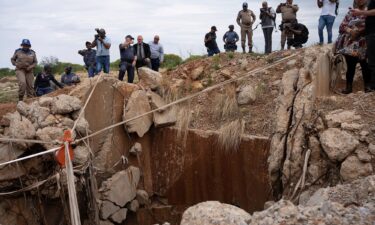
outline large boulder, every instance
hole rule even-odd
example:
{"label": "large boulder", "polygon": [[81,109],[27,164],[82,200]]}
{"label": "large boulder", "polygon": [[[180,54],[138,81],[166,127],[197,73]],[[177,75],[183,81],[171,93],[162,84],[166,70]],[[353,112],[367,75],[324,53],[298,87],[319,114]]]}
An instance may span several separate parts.
{"label": "large boulder", "polygon": [[238,94],[237,101],[239,105],[244,105],[249,104],[255,102],[256,98],[256,92],[253,86],[249,85],[245,85],[247,86],[243,86],[238,90]]}
{"label": "large boulder", "polygon": [[162,80],[162,75],[158,72],[152,70],[146,67],[142,67],[138,69],[138,75],[140,82],[141,86],[143,84],[150,88],[152,90],[156,90],[161,86]]}
{"label": "large boulder", "polygon": [[[175,108],[172,106],[173,107],[164,108],[157,111],[153,113],[153,120],[155,127],[162,127],[171,125],[175,124],[177,120]],[[166,105],[166,102],[159,95],[155,93],[150,91],[148,94],[149,100],[152,110],[160,108]]]}
{"label": "large boulder", "polygon": [[[0,182],[1,182],[18,178],[26,173],[26,172],[23,167],[19,166],[16,164],[11,164],[0,167]],[[7,161],[13,160],[20,156],[20,155],[24,153],[24,151],[17,148],[16,146],[12,147],[9,145],[0,143],[0,163],[9,162]]]}
{"label": "large boulder", "polygon": [[[139,91],[134,91],[131,96],[125,107],[124,112],[123,118],[125,121],[145,113],[151,111],[151,109],[148,98],[146,92],[142,90],[137,90]],[[143,137],[143,136],[150,128],[153,122],[152,114],[148,114],[140,118],[130,121],[125,124],[125,127],[128,132],[133,133],[133,132],[137,133],[139,137]]]}
{"label": "large boulder", "polygon": [[138,183],[140,179],[140,172],[139,168],[131,166],[127,169],[119,172],[115,174],[110,178],[104,182],[103,182],[102,186],[99,191],[102,195],[102,199],[104,199],[114,203],[118,206],[123,207],[125,206],[125,204],[133,200],[136,196],[136,192]]}
{"label": "large boulder", "polygon": [[184,212],[182,218],[181,225],[203,225],[201,224],[208,225],[247,225],[247,223],[251,218],[250,214],[243,210],[239,208],[232,205],[225,204],[215,201],[210,201],[206,202],[200,203],[189,208]]}
{"label": "large boulder", "polygon": [[86,163],[90,158],[90,152],[88,148],[83,146],[77,146],[74,150],[74,156],[73,163],[75,164],[82,165]]}
{"label": "large boulder", "polygon": [[340,174],[344,181],[352,181],[361,177],[363,177],[371,175],[373,171],[373,168],[371,164],[372,163],[368,163],[362,162],[355,156],[350,156],[341,164]]}
{"label": "large boulder", "polygon": [[77,110],[80,110],[81,108],[81,102],[78,98],[71,96],[63,94],[64,95],[60,95],[53,98],[53,101],[51,106],[51,110],[53,114],[67,114]]}
{"label": "large boulder", "polygon": [[30,120],[32,122],[38,126],[36,127],[40,127],[40,126],[50,114],[50,112],[49,108],[45,107],[41,107],[38,103],[39,102],[34,102],[30,105],[30,109],[28,113],[28,117]]}
{"label": "large boulder", "polygon": [[[25,139],[34,139],[36,132],[34,127],[30,120],[23,116],[21,116],[17,111],[9,115],[8,113],[6,116],[9,121],[10,121],[9,126],[8,134],[10,138]],[[15,146],[16,146],[21,149],[25,149],[30,146],[30,144],[21,142],[15,142]]]}
{"label": "large boulder", "polygon": [[328,156],[330,160],[336,162],[340,162],[344,160],[348,155],[354,151],[359,144],[359,141],[352,135],[345,131],[343,131],[337,128],[330,128],[320,133],[320,141],[322,145],[323,149]]}

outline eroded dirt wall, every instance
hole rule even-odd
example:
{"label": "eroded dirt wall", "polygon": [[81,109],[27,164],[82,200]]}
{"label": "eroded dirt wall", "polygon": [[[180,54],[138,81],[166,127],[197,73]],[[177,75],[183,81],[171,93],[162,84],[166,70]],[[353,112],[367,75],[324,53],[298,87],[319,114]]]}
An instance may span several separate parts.
{"label": "eroded dirt wall", "polygon": [[162,129],[153,131],[153,147],[151,153],[152,175],[154,191],[168,198],[168,203],[172,205],[192,205],[203,201],[212,200],[216,200],[238,206],[250,212],[257,210],[262,210],[264,203],[268,200],[271,194],[268,181],[267,168],[267,161],[269,145],[269,140],[262,138],[244,137],[237,151],[230,152],[226,152],[219,148],[217,144],[217,133],[190,130],[188,134],[186,142],[186,147],[183,147],[183,142],[176,138],[177,132],[175,129]]}

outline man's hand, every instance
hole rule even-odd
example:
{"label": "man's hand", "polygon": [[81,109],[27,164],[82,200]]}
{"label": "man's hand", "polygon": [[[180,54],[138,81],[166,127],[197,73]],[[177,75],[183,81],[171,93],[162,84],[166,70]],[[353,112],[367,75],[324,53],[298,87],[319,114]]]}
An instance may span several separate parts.
{"label": "man's hand", "polygon": [[364,15],[365,13],[364,14],[365,11],[357,9],[351,9],[350,12],[353,13],[351,14],[355,16]]}
{"label": "man's hand", "polygon": [[32,66],[29,66],[25,69],[28,71],[29,71],[33,70],[34,66],[30,65]]}
{"label": "man's hand", "polygon": [[104,38],[100,37],[97,39],[102,43],[103,43],[103,39]]}

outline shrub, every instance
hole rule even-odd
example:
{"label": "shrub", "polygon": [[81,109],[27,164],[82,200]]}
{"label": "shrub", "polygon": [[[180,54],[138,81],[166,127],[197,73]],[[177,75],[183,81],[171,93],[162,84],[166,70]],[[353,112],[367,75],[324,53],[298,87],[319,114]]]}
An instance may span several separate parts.
{"label": "shrub", "polygon": [[183,60],[182,59],[180,56],[173,54],[165,54],[164,57],[164,61],[161,65],[162,68],[166,68],[167,70],[171,70],[175,68],[182,63]]}
{"label": "shrub", "polygon": [[9,76],[15,76],[15,70],[8,68],[0,68],[0,78],[1,78]]}

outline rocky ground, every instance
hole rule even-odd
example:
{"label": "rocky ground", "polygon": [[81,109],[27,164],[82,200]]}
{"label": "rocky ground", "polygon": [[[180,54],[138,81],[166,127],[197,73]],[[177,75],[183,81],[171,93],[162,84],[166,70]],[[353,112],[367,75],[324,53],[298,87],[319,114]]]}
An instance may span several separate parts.
{"label": "rocky ground", "polygon": [[[16,87],[14,78],[4,78],[0,82],[3,91],[0,97],[0,137],[41,140],[47,143],[40,144],[18,143],[0,145],[0,163],[59,146],[58,140],[66,129],[71,129],[74,123],[79,122],[74,136],[83,137],[116,122],[126,121],[124,125],[87,141],[73,145],[76,156],[74,160],[75,172],[81,201],[89,205],[85,216],[87,225],[96,220],[106,225],[132,223],[141,217],[156,222],[148,215],[150,210],[158,209],[162,219],[159,224],[168,221],[175,225],[180,218],[172,213],[167,216],[163,210],[169,206],[159,193],[153,193],[153,176],[163,177],[151,169],[152,153],[144,146],[153,146],[154,130],[169,126],[178,131],[176,139],[183,137],[188,130],[197,129],[205,136],[204,131],[218,132],[218,148],[223,148],[234,154],[238,150],[244,135],[269,140],[268,176],[273,192],[273,202],[266,202],[264,211],[251,214],[234,206],[216,202],[204,202],[190,208],[183,214],[182,224],[373,224],[375,213],[374,197],[375,183],[374,173],[375,159],[375,111],[373,107],[375,100],[375,93],[361,93],[361,78],[355,80],[355,93],[346,96],[336,93],[345,83],[339,74],[335,92],[323,93],[320,80],[327,78],[326,65],[320,61],[321,57],[331,54],[329,46],[314,46],[309,48],[292,51],[277,52],[267,56],[229,53],[191,61],[172,70],[159,73],[146,69],[140,69],[136,85],[116,80],[116,72],[103,76],[88,107],[91,111],[78,120],[78,114],[98,77],[90,80],[81,73],[82,82],[77,86],[62,89],[40,98],[31,99],[17,103],[13,95]],[[6,166],[0,169],[0,192],[13,190],[53,176],[57,170],[62,178],[65,173],[58,168],[50,154],[39,159],[25,161],[17,166]],[[19,203],[21,196],[16,195],[14,199],[4,197],[0,206],[1,224],[40,224],[38,219],[43,219],[45,206],[35,210],[34,215],[19,212],[25,208]],[[64,179],[50,182],[39,192],[30,192],[30,204],[35,205],[36,199],[47,198],[49,203],[58,208],[64,199],[58,181],[64,190]],[[167,108],[160,108],[167,104],[229,80],[244,76],[245,78]],[[292,59],[270,68],[256,73],[251,72],[294,54]],[[171,155],[183,152],[186,143],[181,143]],[[132,119],[151,110],[155,111],[140,118]],[[17,212],[6,216],[9,211]],[[9,204],[12,200],[18,204]]]}

